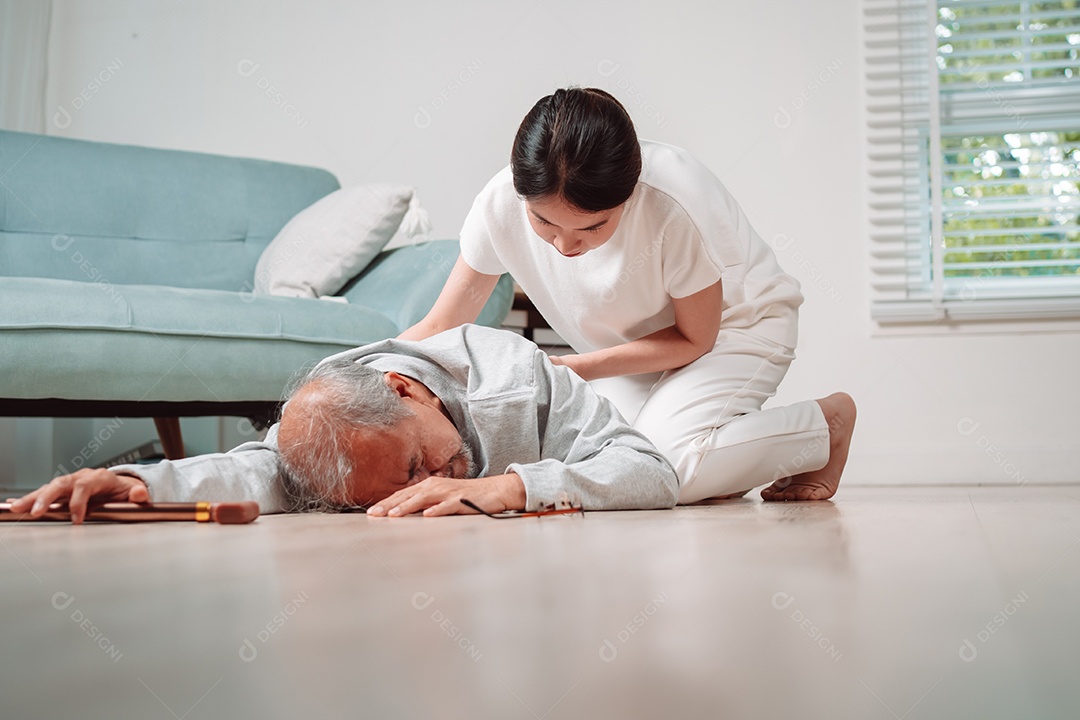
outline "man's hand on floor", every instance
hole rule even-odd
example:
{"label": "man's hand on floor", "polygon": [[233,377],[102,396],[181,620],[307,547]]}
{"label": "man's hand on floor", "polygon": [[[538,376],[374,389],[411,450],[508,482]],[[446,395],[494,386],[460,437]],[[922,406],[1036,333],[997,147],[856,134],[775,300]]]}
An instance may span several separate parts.
{"label": "man's hand on floor", "polygon": [[85,518],[89,501],[103,502],[150,502],[149,493],[146,485],[140,478],[129,475],[120,475],[104,469],[82,469],[75,473],[56,477],[51,482],[13,502],[11,508],[13,512],[30,512],[31,517],[39,517],[47,511],[51,503],[66,501],[69,507],[73,524],[81,524]]}
{"label": "man's hand on floor", "polygon": [[526,501],[525,486],[517,474],[509,474],[480,478],[463,479],[435,476],[431,476],[416,484],[402,489],[368,509],[367,515],[398,517],[422,511],[424,516],[433,516],[476,513],[477,512],[461,503],[461,499],[467,499],[490,513],[524,509]]}

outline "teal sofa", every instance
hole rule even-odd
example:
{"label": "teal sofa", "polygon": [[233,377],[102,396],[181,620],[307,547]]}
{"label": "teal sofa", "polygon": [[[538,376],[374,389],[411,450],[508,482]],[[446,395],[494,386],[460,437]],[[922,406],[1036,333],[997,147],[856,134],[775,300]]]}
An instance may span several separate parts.
{"label": "teal sofa", "polygon": [[[456,241],[443,240],[386,251],[339,292],[348,304],[312,299],[254,296],[254,268],[263,249],[293,215],[340,186],[326,170],[258,160],[110,144],[0,131],[0,416],[155,417],[169,456],[180,454],[177,417],[197,415],[240,415],[262,426],[272,420],[286,382],[299,369],[333,353],[395,335],[424,316],[439,293],[459,252]],[[512,282],[504,277],[477,322],[498,326],[512,302]]]}

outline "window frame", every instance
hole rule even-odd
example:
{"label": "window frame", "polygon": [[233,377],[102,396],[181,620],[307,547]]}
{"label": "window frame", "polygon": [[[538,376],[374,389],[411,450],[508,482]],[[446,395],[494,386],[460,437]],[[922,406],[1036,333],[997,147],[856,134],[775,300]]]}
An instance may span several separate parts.
{"label": "window frame", "polygon": [[[945,277],[942,136],[951,136],[942,117],[938,70],[938,0],[863,0],[864,103],[867,125],[864,141],[864,158],[867,164],[866,196],[871,318],[878,334],[906,333],[942,326],[954,329],[965,325],[978,332],[999,330],[1016,331],[1018,323],[1044,329],[1080,329],[1080,276],[996,277]],[[1060,96],[1080,106],[1080,76],[1069,83],[1061,83]],[[990,134],[1006,134],[1011,130],[998,126]]]}

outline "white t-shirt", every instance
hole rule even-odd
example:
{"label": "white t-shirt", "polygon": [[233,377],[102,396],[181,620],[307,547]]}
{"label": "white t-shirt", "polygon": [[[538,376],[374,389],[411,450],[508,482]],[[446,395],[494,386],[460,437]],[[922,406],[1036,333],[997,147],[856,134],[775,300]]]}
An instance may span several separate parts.
{"label": "white t-shirt", "polygon": [[461,254],[467,264],[480,273],[496,275],[509,271],[553,329],[579,353],[617,346],[675,324],[672,298],[684,298],[723,280],[722,328],[749,328],[767,339],[793,348],[797,341],[797,309],[803,300],[797,281],[780,269],[772,250],[752,228],[740,207],[715,175],[682,148],[642,140],[642,173],[614,234],[603,246],[569,259],[535,234],[528,221],[524,201],[516,194],[509,165],[495,176],[477,196],[461,231]]}

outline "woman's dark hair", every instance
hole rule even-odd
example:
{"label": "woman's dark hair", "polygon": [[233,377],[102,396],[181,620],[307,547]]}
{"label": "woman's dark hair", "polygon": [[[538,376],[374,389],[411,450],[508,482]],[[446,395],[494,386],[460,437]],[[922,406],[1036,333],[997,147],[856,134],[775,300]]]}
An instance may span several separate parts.
{"label": "woman's dark hair", "polygon": [[588,212],[609,210],[625,202],[632,194],[641,172],[640,147],[632,121],[624,107],[610,93],[594,88],[560,89],[538,101],[526,116],[518,129],[512,149],[511,166],[515,190],[526,200],[560,196],[577,209]]}

